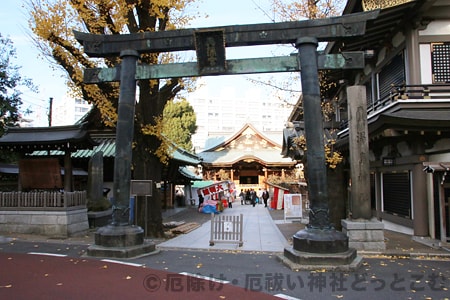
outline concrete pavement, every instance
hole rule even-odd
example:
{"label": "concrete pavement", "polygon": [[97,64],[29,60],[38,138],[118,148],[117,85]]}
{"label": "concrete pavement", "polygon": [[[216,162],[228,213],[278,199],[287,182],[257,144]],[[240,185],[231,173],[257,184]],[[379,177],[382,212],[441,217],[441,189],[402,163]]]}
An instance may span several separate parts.
{"label": "concrete pavement", "polygon": [[245,205],[235,202],[232,208],[227,208],[219,215],[224,216],[236,216],[243,215],[243,244],[240,248],[237,243],[225,242],[216,243],[210,247],[211,229],[211,221],[206,222],[196,229],[186,234],[183,234],[157,245],[158,249],[187,249],[222,250],[233,250],[255,252],[283,252],[285,247],[289,245],[287,241],[274,222],[267,208],[260,204],[254,207],[251,205]]}
{"label": "concrete pavement", "polygon": [[[298,230],[303,229],[305,225],[298,222],[284,221],[284,212],[281,210],[270,210],[262,205],[257,205],[253,207],[250,205],[242,205],[238,202],[234,202],[233,208],[226,208],[220,215],[238,215],[242,213],[244,217],[243,246],[239,247],[235,244],[229,244],[217,243],[213,246],[209,246],[211,227],[209,216],[199,213],[192,207],[187,207],[177,208],[166,211],[163,215],[163,220],[197,222],[203,225],[201,227],[187,234],[182,234],[169,240],[157,243],[160,249],[189,249],[218,251],[225,250],[268,252],[275,252],[282,253],[285,247],[292,243],[292,237]],[[372,257],[376,255],[398,256],[405,257],[428,257],[431,259],[438,257],[450,259],[450,247],[447,243],[443,243],[427,238],[415,238],[408,235],[388,230],[384,230],[386,249],[382,251],[358,251],[358,255],[366,257]],[[208,221],[205,222],[205,216]]]}

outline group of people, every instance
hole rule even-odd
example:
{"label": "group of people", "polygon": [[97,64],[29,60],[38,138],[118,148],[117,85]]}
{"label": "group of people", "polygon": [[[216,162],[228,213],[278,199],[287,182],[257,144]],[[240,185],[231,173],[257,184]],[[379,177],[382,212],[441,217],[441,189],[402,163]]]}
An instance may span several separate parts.
{"label": "group of people", "polygon": [[260,203],[261,199],[264,203],[265,207],[267,207],[268,200],[270,196],[268,191],[259,189],[259,190],[258,194],[254,189],[248,189],[244,190],[241,190],[241,192],[239,195],[241,202],[242,205],[247,202],[251,203],[254,208],[256,204],[256,203]]}

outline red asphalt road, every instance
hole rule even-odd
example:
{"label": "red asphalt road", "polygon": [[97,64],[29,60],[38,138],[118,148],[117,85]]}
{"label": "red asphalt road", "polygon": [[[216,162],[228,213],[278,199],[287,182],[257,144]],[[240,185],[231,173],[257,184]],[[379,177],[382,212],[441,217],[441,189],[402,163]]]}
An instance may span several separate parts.
{"label": "red asphalt road", "polygon": [[147,299],[256,299],[260,300],[269,299],[280,299],[271,295],[247,290],[230,284],[226,284],[138,266],[133,266],[82,258],[59,257],[44,255],[5,253],[0,253],[0,299]]}

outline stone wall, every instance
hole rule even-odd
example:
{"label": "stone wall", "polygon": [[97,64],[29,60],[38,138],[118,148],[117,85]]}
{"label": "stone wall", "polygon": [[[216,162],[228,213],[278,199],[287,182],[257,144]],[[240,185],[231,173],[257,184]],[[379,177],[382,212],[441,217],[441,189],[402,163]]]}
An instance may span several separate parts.
{"label": "stone wall", "polygon": [[85,234],[89,228],[87,213],[87,207],[74,208],[69,209],[53,210],[30,210],[20,209],[0,210],[0,232],[9,233],[14,233],[37,234],[52,237],[67,237]]}

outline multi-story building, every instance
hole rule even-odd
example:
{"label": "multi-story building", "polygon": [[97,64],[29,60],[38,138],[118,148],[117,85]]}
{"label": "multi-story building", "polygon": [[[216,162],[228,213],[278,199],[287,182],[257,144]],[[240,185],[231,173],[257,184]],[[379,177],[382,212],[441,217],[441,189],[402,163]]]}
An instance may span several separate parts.
{"label": "multi-story building", "polygon": [[226,89],[221,91],[226,94],[214,94],[213,96],[207,92],[203,93],[201,88],[188,99],[195,111],[197,119],[197,132],[192,138],[193,145],[197,153],[223,141],[237,132],[246,124],[250,124],[270,138],[281,144],[282,142],[282,132],[289,115],[292,110],[292,106],[279,100],[278,98],[251,92],[234,93],[233,91],[226,93]]}
{"label": "multi-story building", "polygon": [[[337,128],[337,145],[344,155],[349,157],[349,135],[347,110],[353,103],[348,103],[346,88],[353,85],[365,86],[366,93],[369,153],[371,186],[371,203],[373,216],[385,224],[385,228],[406,233],[418,237],[429,237],[446,242],[450,239],[450,147],[450,2],[445,0],[430,0],[416,1],[406,0],[388,1],[348,0],[343,15],[380,8],[378,18],[367,22],[365,35],[357,38],[341,40],[330,43],[326,49],[326,53],[339,53],[343,51],[363,51],[368,54],[364,69],[353,71],[341,71],[329,73],[337,84],[335,90],[329,96],[336,108],[335,120],[342,125]],[[300,121],[299,114],[292,114],[292,121]],[[350,189],[350,177],[347,172],[348,184]],[[347,170],[354,166],[346,165]],[[351,197],[342,201],[351,201]]]}
{"label": "multi-story building", "polygon": [[74,124],[84,116],[91,108],[93,106],[86,101],[81,99],[67,96],[60,100],[53,100],[51,118],[51,126],[57,126],[70,125]]}

